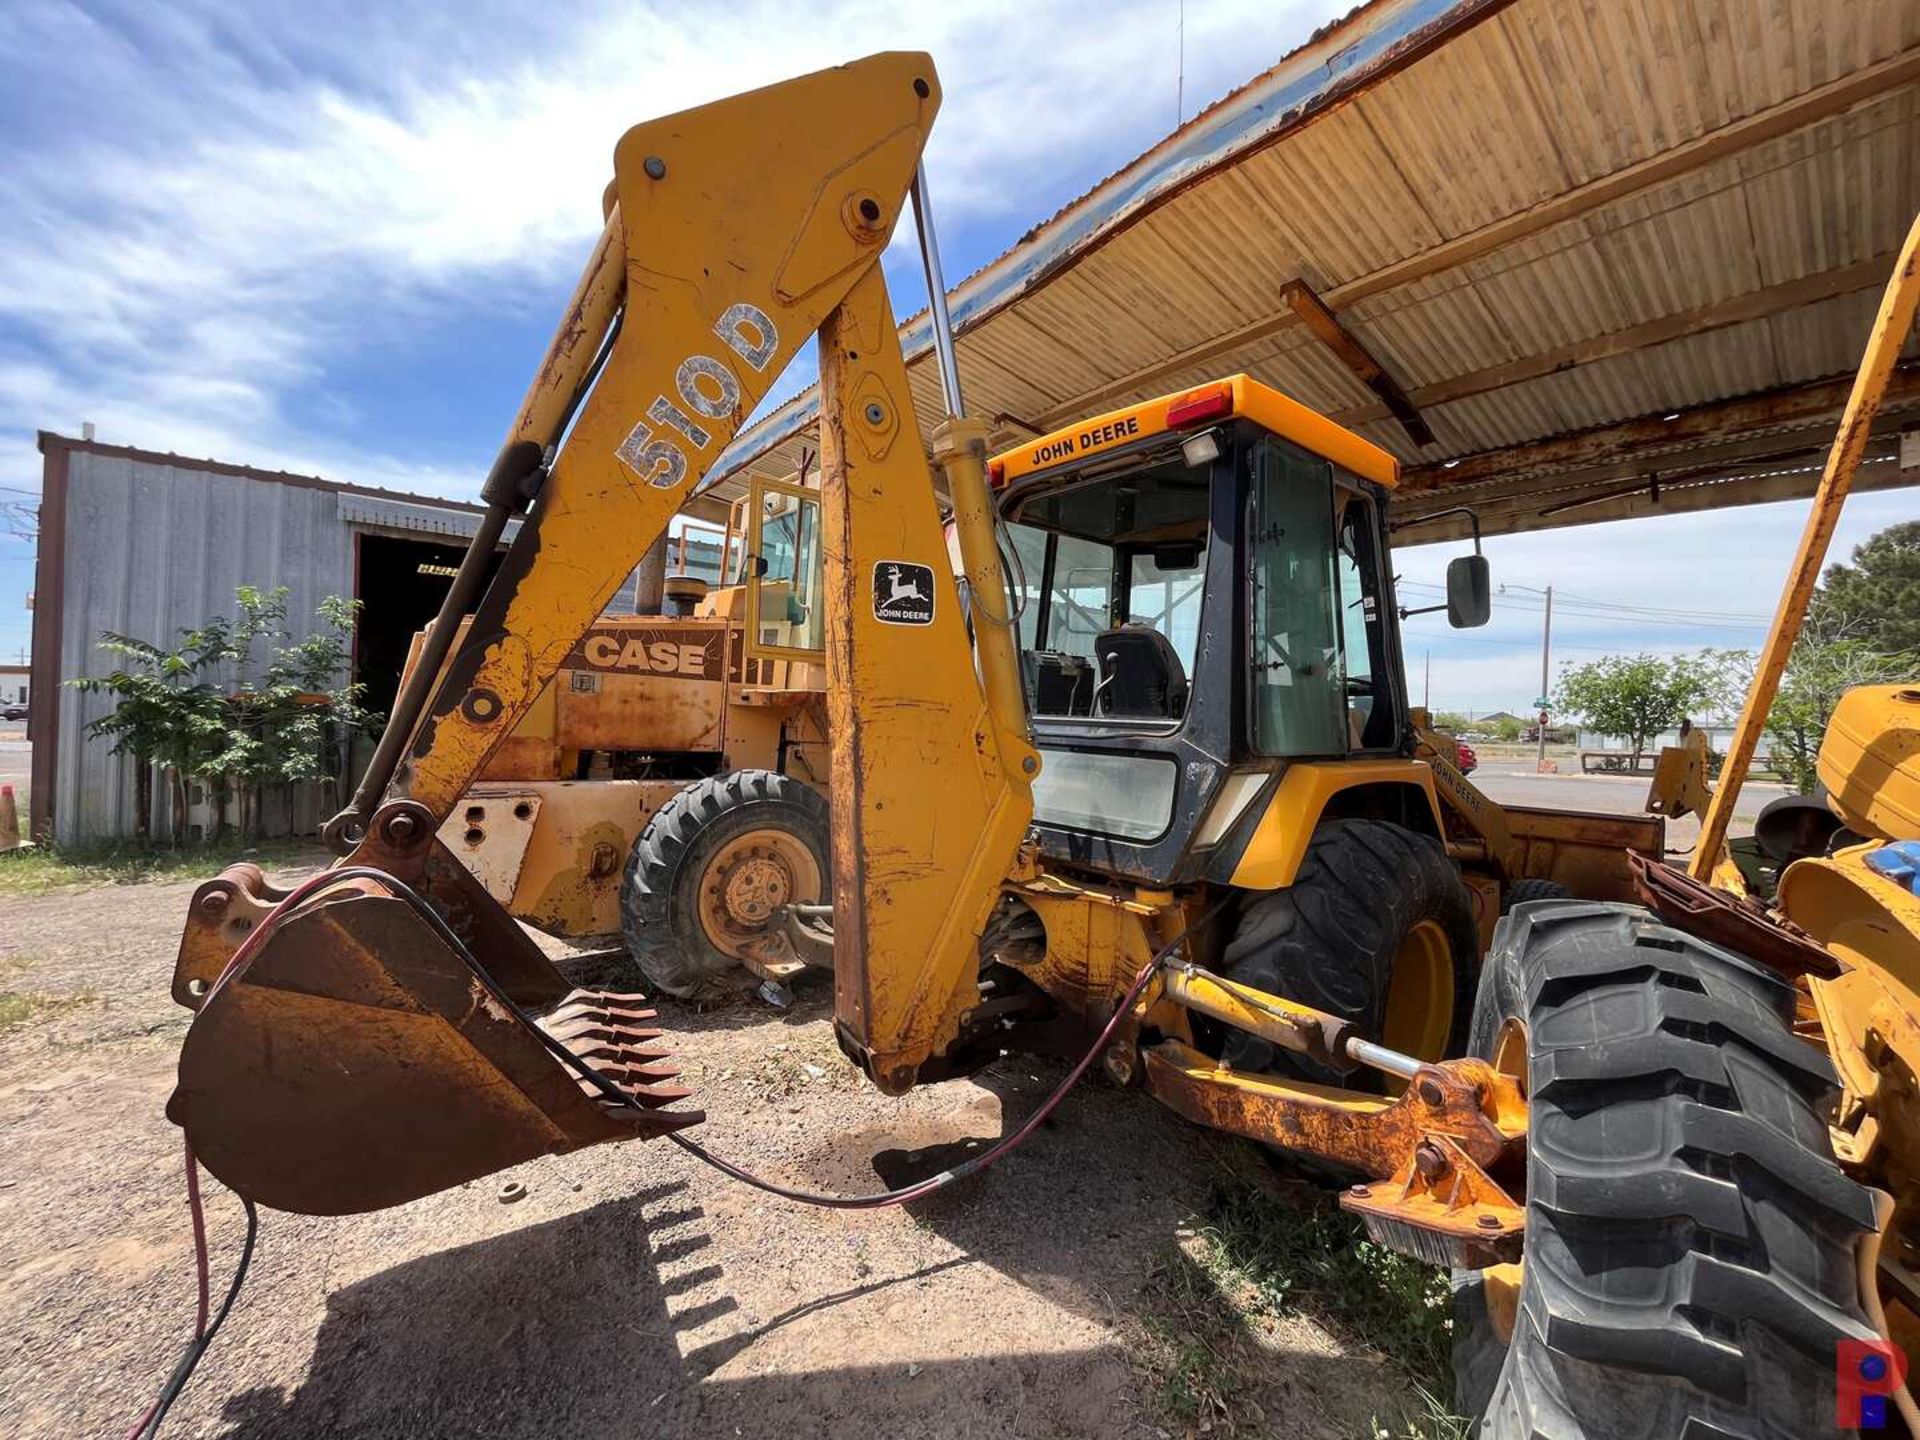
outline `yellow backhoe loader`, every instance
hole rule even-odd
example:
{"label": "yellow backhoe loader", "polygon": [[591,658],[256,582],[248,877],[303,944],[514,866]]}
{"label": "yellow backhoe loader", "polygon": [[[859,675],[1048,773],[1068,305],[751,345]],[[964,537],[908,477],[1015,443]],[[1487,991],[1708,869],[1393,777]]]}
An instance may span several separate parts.
{"label": "yellow backhoe loader", "polygon": [[[1839,991],[1796,989],[1769,951],[1748,960],[1635,902],[1659,874],[1663,822],[1500,809],[1475,793],[1405,699],[1388,541],[1396,465],[1387,453],[1242,375],[1090,419],[995,460],[963,407],[919,158],[940,96],[927,55],[889,53],[636,127],[617,146],[604,235],[490,476],[476,555],[485,556],[513,512],[527,517],[486,594],[464,564],[359,793],[328,829],[342,862],[286,893],[237,866],[195,894],[173,988],[194,1014],[168,1111],[205,1167],[251,1202],[322,1215],[391,1206],[547,1153],[664,1134],[702,1154],[655,1015],[640,996],[574,988],[437,838],[476,778],[801,344],[818,336],[833,904],[783,906],[794,947],[831,947],[840,1047],[886,1093],[964,1072],[1009,1047],[1060,1050],[1151,1096],[1192,1120],[1315,1158],[1356,1178],[1341,1198],[1383,1242],[1458,1270],[1491,1436],[1807,1436],[1832,1423],[1836,1344],[1877,1340],[1861,1240],[1879,1235],[1873,1198],[1835,1165],[1826,1130],[1835,1067],[1804,1035],[1843,1045],[1859,1154],[1909,1154],[1887,1099],[1908,1085],[1912,905],[1873,853],[1781,892],[1870,891],[1884,906],[1804,940],[1758,909],[1741,917],[1881,986],[1860,1029],[1827,1019]],[[905,206],[915,208],[946,416],[932,431],[969,596],[961,604],[879,259]],[[1913,756],[1875,741],[1840,784],[1852,818],[1899,832],[1898,784]],[[1476,549],[1448,568],[1450,619],[1484,619],[1488,576]],[[892,1195],[928,1194],[976,1163]]]}
{"label": "yellow backhoe loader", "polygon": [[[440,827],[440,841],[511,915],[553,936],[576,938],[618,933],[651,988],[689,1000],[717,999],[754,985],[775,1004],[809,959],[795,951],[780,917],[789,904],[830,904],[822,566],[818,486],[754,477],[732,508],[721,546],[721,586],[680,574],[664,578],[665,614],[601,615],[578,641]],[[403,688],[431,642],[424,630],[411,647]]]}

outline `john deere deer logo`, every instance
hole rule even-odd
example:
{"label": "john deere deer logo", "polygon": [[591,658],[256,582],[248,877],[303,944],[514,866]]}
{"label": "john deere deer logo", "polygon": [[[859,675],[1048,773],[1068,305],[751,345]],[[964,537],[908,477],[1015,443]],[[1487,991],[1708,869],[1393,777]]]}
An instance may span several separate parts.
{"label": "john deere deer logo", "polygon": [[884,561],[876,564],[874,571],[874,592],[873,612],[876,619],[884,623],[919,626],[930,625],[934,612],[934,577],[930,567],[905,561]]}

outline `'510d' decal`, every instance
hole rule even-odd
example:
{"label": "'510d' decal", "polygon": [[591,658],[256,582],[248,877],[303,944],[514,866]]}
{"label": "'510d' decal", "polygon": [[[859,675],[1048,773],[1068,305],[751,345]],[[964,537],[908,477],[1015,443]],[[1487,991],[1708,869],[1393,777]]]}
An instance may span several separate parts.
{"label": "'510d' decal", "polygon": [[[635,424],[615,455],[638,478],[660,489],[675,489],[685,478],[689,462],[688,445],[695,451],[704,450],[714,438],[688,411],[710,420],[733,419],[742,400],[739,383],[730,369],[719,360],[697,352],[683,360],[676,370],[676,387],[681,405],[661,394],[648,407],[646,420]],[[751,303],[739,302],[730,306],[713,327],[713,333],[757,372],[765,370],[778,346],[777,330],[770,316]]]}

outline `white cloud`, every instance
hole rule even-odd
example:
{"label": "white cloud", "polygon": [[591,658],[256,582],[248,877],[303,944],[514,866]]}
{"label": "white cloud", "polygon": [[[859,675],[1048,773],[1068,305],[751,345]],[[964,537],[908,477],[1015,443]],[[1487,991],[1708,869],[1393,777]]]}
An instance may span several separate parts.
{"label": "white cloud", "polygon": [[[287,417],[286,395],[297,386],[308,404],[360,351],[463,314],[530,314],[529,297],[564,290],[599,225],[599,199],[617,136],[634,122],[882,48],[929,48],[940,62],[947,100],[928,159],[944,224],[999,217],[1010,239],[1173,122],[1174,11],[1143,0],[1090,13],[1069,2],[907,6],[831,0],[810,6],[563,9],[555,20],[483,16],[462,33],[453,7],[396,20],[390,11],[337,22],[351,37],[323,33],[324,17],[279,34],[234,5],[146,7],[111,25],[56,6],[15,11],[0,31],[19,67],[62,70],[99,115],[6,160],[10,223],[0,235],[0,367],[24,370],[0,391],[0,484],[37,476],[30,431],[94,420],[107,440],[373,479],[484,459],[507,415],[481,427],[464,454],[427,456],[408,434],[352,439],[302,428]],[[1189,5],[1187,95],[1216,96],[1296,44],[1339,5],[1334,0]]]}
{"label": "white cloud", "polygon": [[[0,149],[8,222],[0,230],[0,486],[37,485],[32,430],[96,423],[104,440],[438,493],[470,495],[508,414],[479,416],[466,443],[366,432],[343,385],[370,352],[461,323],[464,344],[485,321],[534,365],[554,293],[564,293],[599,222],[599,198],[617,136],[635,121],[882,48],[927,48],[937,56],[947,99],[927,159],[943,228],[998,235],[995,252],[1162,135],[1174,122],[1176,9],[1162,0],[1091,6],[1058,0],[913,5],[827,0],[808,5],[529,7],[509,3],[313,6],[305,18],[260,19],[238,0],[136,5],[111,23],[75,6],[27,2],[0,7],[0,122],[32,128]],[[1496,581],[1702,610],[1767,610],[1805,507],[1773,507],[1490,541]],[[1187,0],[1185,90],[1189,114],[1279,58],[1347,0]],[[1515,605],[1485,630],[1459,637],[1431,618],[1408,626],[1410,666],[1433,650],[1435,704],[1516,707],[1537,689],[1537,612]],[[1560,654],[1743,642],[1739,632],[1665,630],[1562,613]],[[1899,492],[1856,501],[1835,554],[1914,508]],[[1444,554],[1412,552],[1400,567],[1409,578],[1439,579]],[[987,257],[949,252],[950,283]],[[5,109],[8,88],[34,103]]]}

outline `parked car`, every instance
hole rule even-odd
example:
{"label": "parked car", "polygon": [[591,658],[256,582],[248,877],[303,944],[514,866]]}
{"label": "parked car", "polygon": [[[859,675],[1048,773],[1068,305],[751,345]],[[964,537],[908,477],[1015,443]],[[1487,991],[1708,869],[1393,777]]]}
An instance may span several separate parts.
{"label": "parked car", "polygon": [[28,718],[30,708],[24,703],[15,703],[0,707],[0,720],[9,721],[22,721]]}
{"label": "parked car", "polygon": [[1469,774],[1477,768],[1477,755],[1474,749],[1464,741],[1456,739],[1457,759],[1457,766],[1463,774]]}

